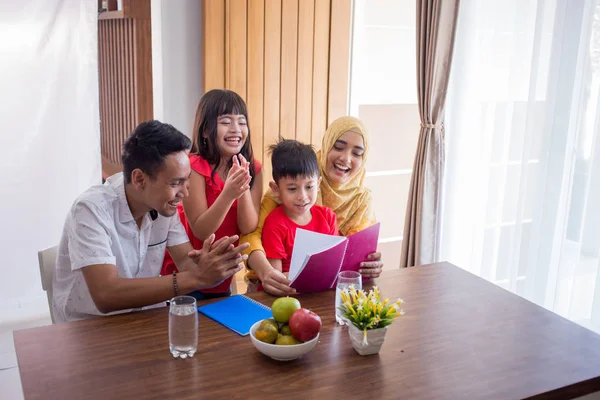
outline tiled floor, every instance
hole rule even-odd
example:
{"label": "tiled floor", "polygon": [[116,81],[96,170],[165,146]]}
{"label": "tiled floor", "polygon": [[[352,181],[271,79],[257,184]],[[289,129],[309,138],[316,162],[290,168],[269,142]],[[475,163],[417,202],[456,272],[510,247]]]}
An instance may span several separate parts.
{"label": "tiled floor", "polygon": [[26,305],[15,307],[0,309],[0,348],[0,399],[5,400],[22,400],[23,396],[15,351],[13,336],[13,331],[51,324],[46,298],[42,298]]}
{"label": "tiled floor", "polygon": [[4,370],[0,370],[0,398],[7,400],[22,400],[23,396],[18,368],[14,367],[9,369]]}

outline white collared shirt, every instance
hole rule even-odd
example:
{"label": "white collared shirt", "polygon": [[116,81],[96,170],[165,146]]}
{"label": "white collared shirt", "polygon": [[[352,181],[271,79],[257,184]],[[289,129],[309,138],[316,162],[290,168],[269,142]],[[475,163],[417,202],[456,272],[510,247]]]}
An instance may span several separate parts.
{"label": "white collared shirt", "polygon": [[[93,186],[81,195],[74,203],[66,219],[58,250],[57,261],[53,282],[53,308],[56,322],[71,321],[102,315],[96,307],[91,297],[81,269],[87,266],[99,264],[115,264],[120,278],[146,278],[159,276],[167,246],[174,246],[190,241],[177,215],[168,218],[160,215],[153,221],[148,212],[144,218],[140,229],[135,222],[126,199],[122,172],[112,176],[102,185]],[[122,310],[111,314],[126,312],[133,310]],[[162,303],[145,308],[165,305]]]}

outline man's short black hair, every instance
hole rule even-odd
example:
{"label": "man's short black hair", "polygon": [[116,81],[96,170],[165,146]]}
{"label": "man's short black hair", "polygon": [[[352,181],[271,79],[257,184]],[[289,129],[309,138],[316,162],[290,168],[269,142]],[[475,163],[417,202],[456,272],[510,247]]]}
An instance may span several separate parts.
{"label": "man's short black hair", "polygon": [[319,177],[319,167],[316,154],[312,146],[300,142],[295,140],[285,139],[281,138],[278,143],[270,146],[273,179],[277,184],[280,178],[284,177],[295,178],[299,176],[308,177]]}
{"label": "man's short black hair", "polygon": [[140,169],[152,178],[154,178],[164,162],[165,158],[171,154],[191,149],[191,140],[173,126],[156,120],[149,120],[138,125],[123,145],[122,152],[123,175],[126,183],[130,183],[132,171],[136,169]]}

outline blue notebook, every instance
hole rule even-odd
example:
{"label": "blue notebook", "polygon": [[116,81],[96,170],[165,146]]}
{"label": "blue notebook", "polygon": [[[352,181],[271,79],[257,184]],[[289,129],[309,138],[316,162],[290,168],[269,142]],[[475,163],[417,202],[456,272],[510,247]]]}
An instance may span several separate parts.
{"label": "blue notebook", "polygon": [[244,295],[234,295],[225,299],[209,304],[198,307],[198,311],[208,317],[228,328],[242,336],[248,335],[253,324],[264,319],[272,318],[272,313],[270,308]]}

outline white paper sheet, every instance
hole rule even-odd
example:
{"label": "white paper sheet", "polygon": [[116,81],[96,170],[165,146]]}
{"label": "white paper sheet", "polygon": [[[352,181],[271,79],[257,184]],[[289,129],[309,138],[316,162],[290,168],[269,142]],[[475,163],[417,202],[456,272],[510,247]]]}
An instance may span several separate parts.
{"label": "white paper sheet", "polygon": [[318,233],[297,228],[296,233],[290,267],[289,278],[292,282],[298,275],[301,272],[307,261],[309,256],[330,248],[331,248],[347,239],[343,236],[336,236]]}

